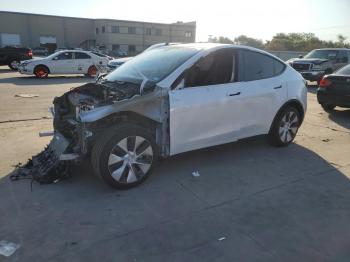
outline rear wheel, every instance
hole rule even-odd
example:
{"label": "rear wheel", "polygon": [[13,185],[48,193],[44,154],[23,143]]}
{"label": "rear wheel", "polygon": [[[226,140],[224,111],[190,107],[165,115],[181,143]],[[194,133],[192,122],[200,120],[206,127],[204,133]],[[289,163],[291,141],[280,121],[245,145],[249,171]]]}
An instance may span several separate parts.
{"label": "rear wheel", "polygon": [[327,112],[331,112],[335,107],[335,105],[324,103],[321,104],[321,105],[323,109]]}
{"label": "rear wheel", "polygon": [[102,135],[100,139],[96,143],[93,148],[91,156],[92,165],[96,174],[100,176],[106,183],[113,187],[121,189],[127,189],[139,185],[148,178],[154,165],[154,163],[158,157],[158,152],[154,137],[148,130],[136,125],[127,124],[116,128]]}
{"label": "rear wheel", "polygon": [[296,136],[298,129],[301,123],[301,117],[299,112],[296,108],[292,106],[288,106],[281,112],[279,114],[274,121],[273,125],[269,133],[269,140],[272,145],[277,146],[286,146],[290,144]]}
{"label": "rear wheel", "polygon": [[38,66],[34,69],[34,73],[37,78],[44,78],[48,77],[49,71],[47,67],[45,66]]}
{"label": "rear wheel", "polygon": [[88,68],[88,72],[87,75],[91,77],[95,77],[97,74],[97,68],[93,65]]}
{"label": "rear wheel", "polygon": [[8,65],[10,68],[11,69],[17,71],[20,63],[20,61],[16,59],[14,59],[10,61]]}

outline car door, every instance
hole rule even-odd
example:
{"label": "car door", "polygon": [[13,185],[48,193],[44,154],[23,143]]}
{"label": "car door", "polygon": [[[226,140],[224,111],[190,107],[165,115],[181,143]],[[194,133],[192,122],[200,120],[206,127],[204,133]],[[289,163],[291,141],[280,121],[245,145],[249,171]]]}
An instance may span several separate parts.
{"label": "car door", "polygon": [[348,55],[346,50],[340,50],[337,55],[337,56],[335,60],[335,66],[334,71],[344,66],[349,63]]}
{"label": "car door", "polygon": [[244,116],[240,110],[240,101],[242,93],[241,83],[237,82],[238,70],[237,65],[238,63],[236,54],[233,49],[223,49],[211,54],[201,59],[181,76],[174,84],[173,89],[169,93],[170,119],[170,154],[172,155],[191,150],[225,143],[237,140],[237,134],[242,127],[241,120]]}
{"label": "car door", "polygon": [[75,73],[74,69],[74,65],[73,52],[66,51],[68,52],[61,52],[58,54],[50,61],[49,62],[48,66],[50,70],[50,73],[57,74],[66,74]]}
{"label": "car door", "polygon": [[75,52],[75,56],[74,67],[75,73],[78,73],[85,74],[88,72],[88,68],[92,65],[94,64],[94,63],[91,56],[88,54],[84,52]]}
{"label": "car door", "polygon": [[282,73],[287,66],[273,57],[266,54],[250,50],[245,50],[241,49],[239,52],[240,62],[240,84],[244,95],[240,97],[240,112],[245,115],[241,120],[242,128],[237,136],[240,138],[248,137],[268,133],[272,122],[277,112],[286,100],[288,95],[287,90],[287,84]]}

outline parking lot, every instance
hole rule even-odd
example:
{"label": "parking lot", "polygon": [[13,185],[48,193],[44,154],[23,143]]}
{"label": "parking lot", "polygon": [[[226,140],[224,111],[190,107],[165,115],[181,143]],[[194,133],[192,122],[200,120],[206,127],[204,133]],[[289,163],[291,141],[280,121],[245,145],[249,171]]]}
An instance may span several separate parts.
{"label": "parking lot", "polygon": [[[0,239],[20,244],[20,248],[9,258],[0,258],[6,261],[192,261],[199,258],[203,261],[350,261],[350,110],[337,108],[332,114],[325,113],[316,101],[316,87],[309,87],[308,100],[308,111],[294,143],[285,148],[270,147],[263,136],[221,146],[186,153],[161,161],[152,176],[141,186],[125,191],[113,190],[93,175],[89,163],[75,167],[72,177],[54,184],[42,185],[34,183],[31,191],[30,180],[10,181],[8,175],[18,162],[24,162],[44,148],[51,138],[38,138],[38,131],[52,130],[52,120],[48,109],[54,97],[74,87],[93,80],[82,76],[53,76],[46,79],[38,79],[13,72],[4,67],[0,67],[0,160]],[[30,98],[15,97],[20,94],[34,94],[39,96]],[[198,171],[201,176],[193,177],[193,171]]]}

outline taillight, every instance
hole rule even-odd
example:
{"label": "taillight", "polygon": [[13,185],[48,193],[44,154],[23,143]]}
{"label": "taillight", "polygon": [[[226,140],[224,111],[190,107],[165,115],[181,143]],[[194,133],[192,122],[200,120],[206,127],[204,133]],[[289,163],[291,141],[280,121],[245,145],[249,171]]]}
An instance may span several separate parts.
{"label": "taillight", "polygon": [[32,57],[33,55],[32,50],[30,50],[27,52],[27,56]]}
{"label": "taillight", "polygon": [[332,82],[328,79],[326,78],[322,78],[322,79],[319,84],[319,87],[323,88],[327,88],[327,87],[331,86]]}

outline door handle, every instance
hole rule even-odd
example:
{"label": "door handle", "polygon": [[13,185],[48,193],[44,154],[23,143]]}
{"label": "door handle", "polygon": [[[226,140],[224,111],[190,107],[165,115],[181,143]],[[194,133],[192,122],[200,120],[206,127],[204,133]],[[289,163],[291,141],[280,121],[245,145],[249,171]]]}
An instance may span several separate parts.
{"label": "door handle", "polygon": [[273,88],[274,89],[278,89],[282,88],[282,85],[280,85]]}
{"label": "door handle", "polygon": [[228,96],[236,96],[241,94],[241,92],[237,92],[235,93],[230,93],[226,95]]}

